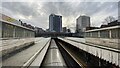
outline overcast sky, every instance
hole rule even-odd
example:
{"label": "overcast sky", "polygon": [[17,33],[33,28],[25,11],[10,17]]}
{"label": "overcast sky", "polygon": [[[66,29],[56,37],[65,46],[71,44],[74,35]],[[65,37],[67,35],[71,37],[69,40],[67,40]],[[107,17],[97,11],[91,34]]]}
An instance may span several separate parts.
{"label": "overcast sky", "polygon": [[[21,1],[21,2],[16,1],[18,0],[6,0],[6,2],[3,0],[2,3],[2,5],[0,7],[0,12],[7,15],[12,17],[18,20],[19,19],[20,19],[24,22],[28,23],[35,26],[40,27],[44,29],[47,29],[49,26],[49,15],[52,13],[59,15],[63,16],[62,17],[62,24],[63,28],[65,26],[72,29],[75,29],[76,21],[77,18],[81,15],[85,15],[90,16],[91,20],[91,26],[99,26],[101,25],[103,20],[108,16],[112,16],[116,18],[117,20],[118,16],[118,1],[120,0],[108,0],[98,1],[98,0],[93,2],[89,1],[85,1],[85,2],[81,0],[82,1],[78,0],[74,1],[75,0],[65,0],[68,2],[66,2],[62,0],[61,2],[57,1],[58,0],[52,0],[48,2],[49,1],[45,0],[45,2],[41,2],[42,0],[40,1],[26,0],[26,2],[22,0]],[[58,2],[53,2],[56,1]],[[72,2],[73,1],[75,2]]]}

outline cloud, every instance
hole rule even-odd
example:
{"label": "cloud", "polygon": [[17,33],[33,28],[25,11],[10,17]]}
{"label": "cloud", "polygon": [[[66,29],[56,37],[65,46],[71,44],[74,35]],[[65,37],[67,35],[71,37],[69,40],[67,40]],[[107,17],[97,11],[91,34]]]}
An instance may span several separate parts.
{"label": "cloud", "polygon": [[63,17],[62,22],[63,22],[63,26],[66,26],[72,29],[75,29],[76,21],[76,20],[80,15],[84,14],[91,17],[91,22],[92,26],[100,26],[102,21],[105,17],[110,16],[110,15],[113,16],[117,17],[118,12],[117,11],[118,9],[117,2],[81,2],[77,1],[79,2],[3,2],[2,5],[2,11],[3,9],[2,13],[6,14],[17,19],[22,19],[24,22],[29,23],[35,26],[41,27],[45,29],[47,29],[49,24],[49,15],[52,13],[59,15],[61,15]]}
{"label": "cloud", "polygon": [[2,0],[2,2],[118,2],[120,0]]}
{"label": "cloud", "polygon": [[[4,8],[8,9],[13,12],[19,14],[26,16],[31,16],[29,15],[35,16],[39,14],[36,12],[36,7],[38,7],[38,6],[34,4],[30,4],[25,2],[20,3],[22,2],[3,2],[2,7],[6,7]],[[3,11],[4,11],[4,10],[3,9]]]}

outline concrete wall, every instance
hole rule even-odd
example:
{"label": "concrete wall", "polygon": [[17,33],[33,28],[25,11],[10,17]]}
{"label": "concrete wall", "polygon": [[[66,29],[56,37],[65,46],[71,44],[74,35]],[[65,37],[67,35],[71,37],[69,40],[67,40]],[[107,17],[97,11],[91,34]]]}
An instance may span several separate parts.
{"label": "concrete wall", "polygon": [[86,42],[89,43],[95,44],[103,46],[107,46],[108,47],[120,49],[120,39],[112,39],[100,38],[85,38]]}
{"label": "concrete wall", "polygon": [[0,20],[0,38],[2,38],[2,22]]}
{"label": "concrete wall", "polygon": [[[35,37],[34,31],[29,29],[24,28],[19,26],[14,25],[2,22],[2,27],[3,25],[2,30],[2,32],[0,32],[1,33],[3,33],[2,36],[2,38],[22,38],[31,37]],[[0,24],[0,26],[1,26],[1,25]]]}
{"label": "concrete wall", "polygon": [[87,43],[91,43],[100,45],[114,48],[120,49],[120,28],[115,28],[113,29],[109,29],[97,31],[94,31],[86,32],[85,37]]}

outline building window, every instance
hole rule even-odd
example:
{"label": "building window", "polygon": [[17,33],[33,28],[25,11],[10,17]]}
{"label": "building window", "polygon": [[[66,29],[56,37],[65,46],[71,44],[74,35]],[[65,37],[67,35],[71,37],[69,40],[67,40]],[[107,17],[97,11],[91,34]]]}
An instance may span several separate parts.
{"label": "building window", "polygon": [[92,36],[93,38],[97,38],[98,37],[98,33],[99,32],[96,31],[92,32]]}
{"label": "building window", "polygon": [[86,32],[85,35],[85,37],[90,37],[90,32]]}
{"label": "building window", "polygon": [[118,37],[120,40],[120,27],[118,30]]}
{"label": "building window", "polygon": [[112,29],[111,32],[111,38],[116,39],[114,38],[119,38],[119,32],[120,30],[118,29]]}
{"label": "building window", "polygon": [[103,30],[101,31],[100,32],[100,37],[103,38],[110,38],[109,34],[110,36],[109,31],[110,30]]}

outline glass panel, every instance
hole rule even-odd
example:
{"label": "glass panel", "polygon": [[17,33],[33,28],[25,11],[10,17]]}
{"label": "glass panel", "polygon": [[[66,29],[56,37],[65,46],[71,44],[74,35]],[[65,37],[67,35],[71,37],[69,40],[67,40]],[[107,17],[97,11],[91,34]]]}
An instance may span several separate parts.
{"label": "glass panel", "polygon": [[119,34],[118,30],[120,29],[112,29],[111,32],[111,38],[114,38],[112,39],[117,38],[118,38],[119,35],[118,32]]}
{"label": "glass panel", "polygon": [[104,31],[100,31],[100,37],[103,38],[110,38],[109,35],[109,30],[102,30]]}

